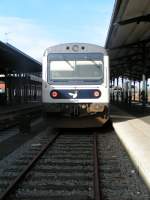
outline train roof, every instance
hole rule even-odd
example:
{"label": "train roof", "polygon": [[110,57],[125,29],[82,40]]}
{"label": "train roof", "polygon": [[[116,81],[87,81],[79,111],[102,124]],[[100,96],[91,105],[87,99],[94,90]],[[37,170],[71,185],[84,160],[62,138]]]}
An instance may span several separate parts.
{"label": "train roof", "polygon": [[94,53],[92,52],[99,53],[104,53],[102,54],[107,55],[107,52],[105,48],[98,45],[87,43],[62,43],[64,44],[60,44],[53,46],[49,47],[45,50],[44,55],[47,53],[47,54],[52,53]]}

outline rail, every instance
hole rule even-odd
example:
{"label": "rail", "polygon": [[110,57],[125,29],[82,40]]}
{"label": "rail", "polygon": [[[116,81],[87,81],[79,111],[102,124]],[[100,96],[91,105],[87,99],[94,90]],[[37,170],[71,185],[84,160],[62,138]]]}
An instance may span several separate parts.
{"label": "rail", "polygon": [[45,145],[44,146],[41,150],[33,159],[25,168],[20,174],[17,178],[16,176],[16,178],[4,192],[4,193],[1,194],[3,195],[0,195],[0,200],[5,200],[9,195],[16,187],[18,184],[25,176],[34,165],[41,157],[44,153],[50,146],[51,145],[53,144],[59,135],[59,133],[58,133]]}

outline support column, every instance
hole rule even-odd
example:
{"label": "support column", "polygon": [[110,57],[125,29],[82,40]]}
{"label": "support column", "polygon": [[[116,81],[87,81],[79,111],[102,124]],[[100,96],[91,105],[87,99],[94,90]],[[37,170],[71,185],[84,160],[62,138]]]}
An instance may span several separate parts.
{"label": "support column", "polygon": [[118,90],[119,84],[119,77],[117,77],[117,96],[116,94],[117,97],[116,99],[118,103],[119,100],[119,88]]}
{"label": "support column", "polygon": [[131,84],[131,79],[130,77],[129,84],[129,95],[128,102],[130,106],[132,101],[132,97]]}
{"label": "support column", "polygon": [[146,77],[144,73],[142,76],[143,85],[142,86],[141,98],[143,106],[147,105],[146,104]]}
{"label": "support column", "polygon": [[113,101],[115,100],[114,95],[115,82],[115,78],[113,78],[113,93],[112,91],[113,95],[113,99],[112,97]]}
{"label": "support column", "polygon": [[145,70],[146,66],[146,44],[144,43],[142,47],[143,53],[143,71],[142,80],[143,82],[141,94],[142,105],[145,106],[146,104],[146,71],[145,73],[146,69]]}
{"label": "support column", "polygon": [[141,87],[140,89],[141,85],[141,81],[139,79],[139,102],[141,102]]}
{"label": "support column", "polygon": [[124,78],[122,74],[122,86],[121,97],[121,101],[124,102]]}
{"label": "support column", "polygon": [[5,104],[8,105],[9,103],[9,83],[8,78],[9,80],[8,73],[8,69],[6,69],[5,74]]}
{"label": "support column", "polygon": [[135,100],[135,79],[134,81],[134,102]]}
{"label": "support column", "polygon": [[148,103],[148,79],[146,77],[146,103]]}

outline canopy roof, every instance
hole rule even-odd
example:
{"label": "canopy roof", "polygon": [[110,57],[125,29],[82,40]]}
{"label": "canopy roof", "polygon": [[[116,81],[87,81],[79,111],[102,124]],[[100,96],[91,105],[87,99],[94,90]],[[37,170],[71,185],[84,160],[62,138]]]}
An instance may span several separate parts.
{"label": "canopy roof", "polygon": [[110,60],[111,76],[114,77],[122,76],[131,77],[136,80],[140,80],[142,77],[142,73],[146,74],[147,78],[150,78],[150,20],[150,0],[116,0],[114,7],[113,13],[108,34],[105,47],[109,50]]}
{"label": "canopy roof", "polygon": [[8,73],[17,72],[15,73],[19,72],[23,73],[28,72],[41,72],[42,67],[40,62],[37,61],[21,51],[13,46],[7,43],[6,44],[0,41],[0,73],[4,73],[4,72]]}

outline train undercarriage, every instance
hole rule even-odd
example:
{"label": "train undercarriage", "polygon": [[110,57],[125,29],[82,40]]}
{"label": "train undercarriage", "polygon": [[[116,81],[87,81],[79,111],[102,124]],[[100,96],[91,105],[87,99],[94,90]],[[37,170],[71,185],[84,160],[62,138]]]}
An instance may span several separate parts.
{"label": "train undercarriage", "polygon": [[84,128],[101,127],[105,124],[106,124],[109,119],[109,106],[104,104],[93,103],[89,104],[85,103],[87,104],[82,103],[84,104],[52,104],[44,105],[44,115],[47,122],[48,123],[53,127],[58,128]]}

